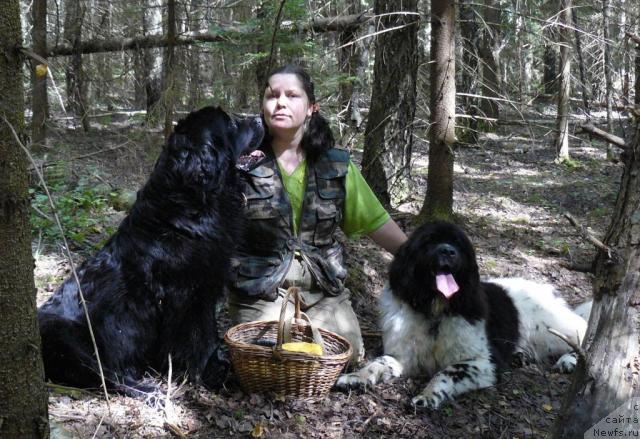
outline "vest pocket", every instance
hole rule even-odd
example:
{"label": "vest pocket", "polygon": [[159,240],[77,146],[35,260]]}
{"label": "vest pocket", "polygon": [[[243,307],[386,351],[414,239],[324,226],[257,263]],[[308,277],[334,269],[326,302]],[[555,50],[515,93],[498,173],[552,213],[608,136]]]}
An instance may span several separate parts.
{"label": "vest pocket", "polygon": [[[268,184],[260,184],[250,190],[245,190],[245,195],[246,201],[245,212],[248,219],[268,219],[276,217],[278,215],[278,211],[274,203],[273,189]],[[267,182],[259,182],[263,183]]]}
{"label": "vest pocket", "polygon": [[278,264],[266,258],[252,257],[238,259],[238,265],[236,268],[236,278],[232,286],[250,296],[264,296],[267,292],[260,289],[265,283],[265,279],[275,275],[278,268]]}
{"label": "vest pocket", "polygon": [[279,212],[275,206],[268,200],[264,200],[248,199],[247,202],[246,215],[248,219],[266,220],[278,217]]}
{"label": "vest pocket", "polygon": [[333,235],[338,224],[339,220],[339,213],[336,204],[330,203],[317,204],[316,214],[317,218],[314,236],[314,244],[317,246],[325,246],[331,244],[333,241]]}
{"label": "vest pocket", "polygon": [[321,199],[329,200],[338,199],[344,199],[346,192],[344,185],[344,180],[336,179],[328,179],[319,177],[316,179],[317,189],[318,193]]}

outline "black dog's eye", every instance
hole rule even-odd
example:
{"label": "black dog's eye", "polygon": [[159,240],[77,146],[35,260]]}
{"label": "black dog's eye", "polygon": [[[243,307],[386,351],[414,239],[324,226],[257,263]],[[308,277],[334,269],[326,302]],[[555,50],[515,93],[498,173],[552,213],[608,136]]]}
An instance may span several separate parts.
{"label": "black dog's eye", "polygon": [[188,157],[189,153],[186,149],[181,149],[179,153],[179,157],[182,159],[186,159]]}

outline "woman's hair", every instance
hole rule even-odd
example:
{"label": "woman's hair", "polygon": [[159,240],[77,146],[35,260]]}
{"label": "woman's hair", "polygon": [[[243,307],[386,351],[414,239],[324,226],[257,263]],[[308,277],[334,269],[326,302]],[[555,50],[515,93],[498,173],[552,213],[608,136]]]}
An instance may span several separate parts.
{"label": "woman's hair", "polygon": [[[300,147],[305,151],[308,162],[312,162],[327,150],[333,147],[335,142],[329,123],[318,111],[314,111],[307,122],[300,145]],[[271,71],[267,78],[267,84],[265,84],[265,88],[269,86],[268,81],[273,75],[280,74],[294,74],[300,81],[311,105],[315,104],[316,100],[314,90],[314,85],[308,73],[299,66],[288,64]],[[270,145],[273,137],[266,131],[263,145]],[[268,125],[262,124],[266,127]]]}

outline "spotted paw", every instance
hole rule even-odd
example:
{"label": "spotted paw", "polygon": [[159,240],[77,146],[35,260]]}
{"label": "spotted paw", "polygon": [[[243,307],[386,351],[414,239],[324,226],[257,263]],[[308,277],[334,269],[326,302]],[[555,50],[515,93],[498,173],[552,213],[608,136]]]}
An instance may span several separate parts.
{"label": "spotted paw", "polygon": [[568,374],[573,372],[575,370],[577,363],[577,358],[575,353],[567,353],[560,357],[552,369],[557,372]]}
{"label": "spotted paw", "polygon": [[347,390],[355,388],[361,388],[366,386],[370,383],[365,379],[355,373],[345,374],[339,377],[334,387],[340,390]]}
{"label": "spotted paw", "polygon": [[417,408],[427,409],[432,410],[437,410],[445,399],[446,398],[433,394],[420,394],[412,399],[412,405]]}

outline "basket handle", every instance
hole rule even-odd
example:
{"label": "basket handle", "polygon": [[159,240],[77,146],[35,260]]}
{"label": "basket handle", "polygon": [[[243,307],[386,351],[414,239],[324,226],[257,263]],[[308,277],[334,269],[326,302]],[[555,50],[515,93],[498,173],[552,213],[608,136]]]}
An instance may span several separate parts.
{"label": "basket handle", "polygon": [[[322,337],[317,327],[312,323],[310,318],[304,313],[300,311],[300,305],[299,288],[295,287],[289,287],[282,303],[279,321],[276,345],[274,349],[278,351],[282,350],[282,344],[291,341],[291,332],[292,320],[297,322],[304,321],[310,326],[314,342],[322,346],[324,346]],[[291,296],[293,299],[295,309],[293,319],[287,319],[286,316],[286,312]]]}

